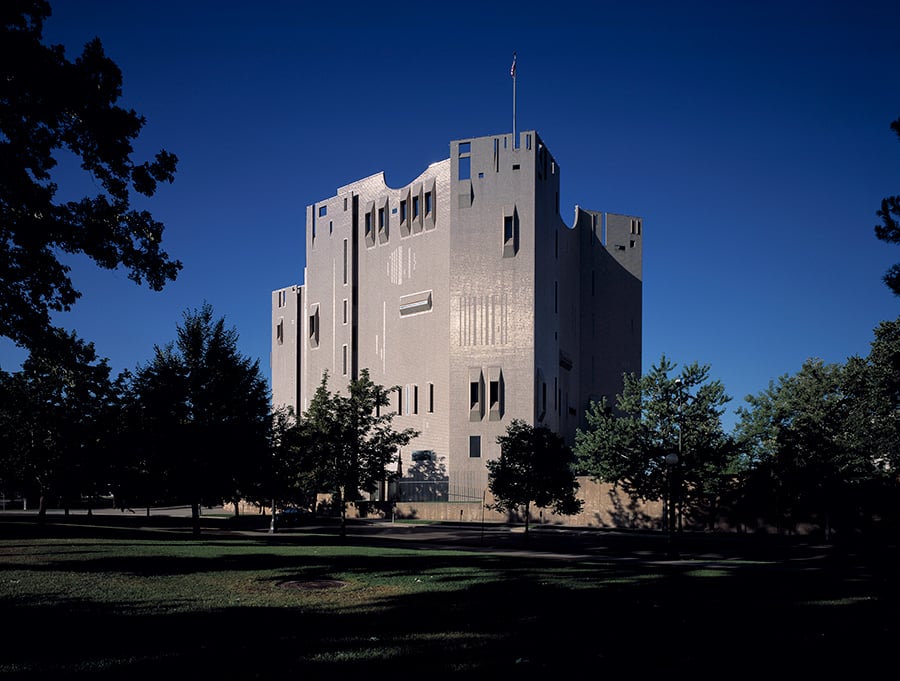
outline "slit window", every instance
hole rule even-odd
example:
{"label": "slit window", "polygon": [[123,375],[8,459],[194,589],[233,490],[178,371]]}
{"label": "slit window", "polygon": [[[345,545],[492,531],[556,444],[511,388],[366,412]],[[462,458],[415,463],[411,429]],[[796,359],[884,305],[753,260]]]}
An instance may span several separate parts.
{"label": "slit window", "polygon": [[314,348],[319,346],[319,328],[320,320],[318,303],[311,308],[308,320],[308,337],[310,346]]}

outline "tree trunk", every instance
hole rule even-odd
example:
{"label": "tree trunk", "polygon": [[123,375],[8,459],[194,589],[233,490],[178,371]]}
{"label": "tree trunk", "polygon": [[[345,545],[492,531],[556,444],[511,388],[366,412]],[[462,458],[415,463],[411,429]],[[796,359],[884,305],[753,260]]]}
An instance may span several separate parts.
{"label": "tree trunk", "polygon": [[195,502],[191,504],[192,518],[192,532],[194,536],[198,536],[201,534],[200,521],[200,506],[199,502]]}
{"label": "tree trunk", "polygon": [[338,493],[339,498],[338,500],[340,507],[341,520],[340,523],[340,537],[346,537],[346,504],[345,495],[340,489]]}
{"label": "tree trunk", "polygon": [[529,532],[530,510],[530,503],[526,503],[525,508],[525,522],[524,543],[528,546],[529,538]]}
{"label": "tree trunk", "polygon": [[234,503],[234,517],[239,517],[239,499],[235,499],[233,503]]}
{"label": "tree trunk", "polygon": [[37,515],[39,525],[43,525],[45,523],[46,519],[47,503],[46,496],[42,490],[40,494],[39,500],[38,517]]}

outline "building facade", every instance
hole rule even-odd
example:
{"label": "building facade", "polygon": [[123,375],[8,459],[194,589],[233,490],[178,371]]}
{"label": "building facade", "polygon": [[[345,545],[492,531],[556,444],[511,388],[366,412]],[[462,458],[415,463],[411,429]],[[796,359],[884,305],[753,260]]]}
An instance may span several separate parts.
{"label": "building facade", "polygon": [[421,434],[401,454],[402,484],[393,493],[422,495],[450,501],[481,500],[487,481],[486,461],[499,456],[498,438],[514,418],[549,427],[572,443],[591,401],[621,392],[623,372],[641,372],[642,218],[576,208],[571,228],[559,214],[560,169],[536,131],[524,131],[515,138],[509,134],[451,141],[449,158],[433,164],[407,186],[390,188],[380,173],[339,188],[336,195],[307,207],[304,284],[272,291],[272,402],[304,412],[327,370],[330,391],[343,390],[365,367],[374,383],[394,387],[395,426],[416,428]]}

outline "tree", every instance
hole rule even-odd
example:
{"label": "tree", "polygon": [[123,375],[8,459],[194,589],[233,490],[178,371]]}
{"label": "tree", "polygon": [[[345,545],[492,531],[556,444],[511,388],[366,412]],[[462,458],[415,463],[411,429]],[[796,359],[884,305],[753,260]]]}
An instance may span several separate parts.
{"label": "tree", "polygon": [[241,355],[237,349],[238,331],[224,327],[224,317],[214,321],[211,304],[206,303],[200,309],[185,312],[183,324],[178,327],[176,342],[154,347],[154,359],[137,369],[133,387],[133,398],[141,410],[143,430],[152,468],[163,471],[172,486],[168,493],[191,503],[194,533],[199,534],[199,509],[204,501],[238,501],[244,488],[252,487],[263,476],[268,455],[269,397],[266,382],[259,369],[259,362]]}
{"label": "tree", "polygon": [[328,371],[324,372],[322,380],[302,419],[308,450],[307,470],[312,472],[318,488],[332,492],[340,509],[341,519],[341,535],[346,536],[346,504],[359,498],[359,490],[372,494],[386,477],[388,467],[396,462],[399,448],[406,445],[420,433],[410,427],[399,432],[392,428],[393,412],[381,412],[390,405],[389,390],[372,382],[367,369],[362,369],[359,378],[350,381],[347,395],[330,392],[328,388]]}
{"label": "tree", "polygon": [[[875,233],[877,238],[888,243],[900,243],[900,196],[891,196],[882,199],[881,208],[875,213],[881,220],[881,224],[875,226]],[[885,283],[896,295],[900,295],[900,263],[892,266],[884,275],[883,279]],[[900,117],[890,124],[889,126],[900,139]]]}
{"label": "tree", "polygon": [[[161,246],[163,227],[148,211],[132,208],[133,195],[153,196],[160,182],[172,182],[178,158],[163,150],[151,161],[139,163],[132,160],[133,144],[145,122],[143,116],[115,105],[122,93],[122,73],[104,53],[100,39],[91,40],[74,62],[67,60],[62,46],[42,44],[43,23],[52,12],[46,0],[10,0],[0,4],[0,224],[0,333],[26,349],[39,349],[52,339],[50,311],[68,311],[80,295],[68,275],[70,267],[59,260],[59,253],[84,254],[104,269],[125,268],[130,279],[158,290],[176,277],[182,263],[171,260]],[[60,153],[73,154],[100,189],[96,196],[57,202],[58,177],[53,174]]]}
{"label": "tree", "polygon": [[507,427],[506,434],[498,437],[497,441],[501,448],[500,458],[487,461],[489,488],[495,500],[491,507],[501,512],[515,512],[521,508],[525,519],[525,536],[527,542],[531,508],[532,504],[541,509],[551,507],[554,512],[563,515],[573,515],[579,513],[584,502],[574,496],[579,486],[574,473],[574,456],[561,437],[545,426],[533,426],[521,419],[513,419]]}
{"label": "tree", "polygon": [[110,370],[106,359],[98,359],[93,344],[84,342],[75,335],[59,330],[53,330],[54,345],[59,351],[54,354],[31,352],[23,364],[22,371],[12,374],[0,372],[0,437],[3,455],[0,461],[0,476],[9,481],[15,481],[26,490],[34,490],[39,496],[39,523],[44,521],[49,498],[59,499],[67,510],[72,502],[83,495],[91,499],[109,487],[108,457],[113,425],[118,408],[118,393],[109,378]]}
{"label": "tree", "polygon": [[[586,416],[588,429],[577,429],[574,448],[580,469],[598,481],[621,485],[627,493],[651,501],[664,500],[670,512],[670,530],[677,503],[681,511],[713,518],[719,499],[729,481],[730,465],[735,453],[720,421],[729,398],[719,380],[710,380],[710,367],[695,362],[684,367],[679,375],[671,376],[677,367],[664,356],[646,375],[628,374],[624,376],[623,392],[617,396],[614,408],[604,400],[593,402]],[[677,464],[666,463],[671,454],[677,455]],[[670,500],[670,486],[678,498]]]}
{"label": "tree", "polygon": [[840,364],[827,364],[818,359],[808,359],[797,374],[782,376],[764,392],[747,398],[748,407],[740,407],[736,435],[742,447],[754,453],[750,482],[756,477],[764,480],[753,489],[770,489],[778,522],[783,516],[794,522],[820,518],[825,536],[829,537],[835,520],[849,521],[847,510],[853,505],[854,487],[872,477],[871,460],[852,445],[848,437],[851,433],[849,417],[855,401],[846,390],[846,371]]}

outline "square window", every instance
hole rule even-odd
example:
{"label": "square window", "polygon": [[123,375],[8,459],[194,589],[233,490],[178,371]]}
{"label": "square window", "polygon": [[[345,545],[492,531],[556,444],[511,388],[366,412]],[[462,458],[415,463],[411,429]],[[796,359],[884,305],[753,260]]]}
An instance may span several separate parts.
{"label": "square window", "polygon": [[327,206],[324,205],[319,207],[318,214],[319,217],[325,217],[327,214]]}
{"label": "square window", "polygon": [[467,154],[471,152],[471,142],[460,142],[458,150],[460,154]]}

